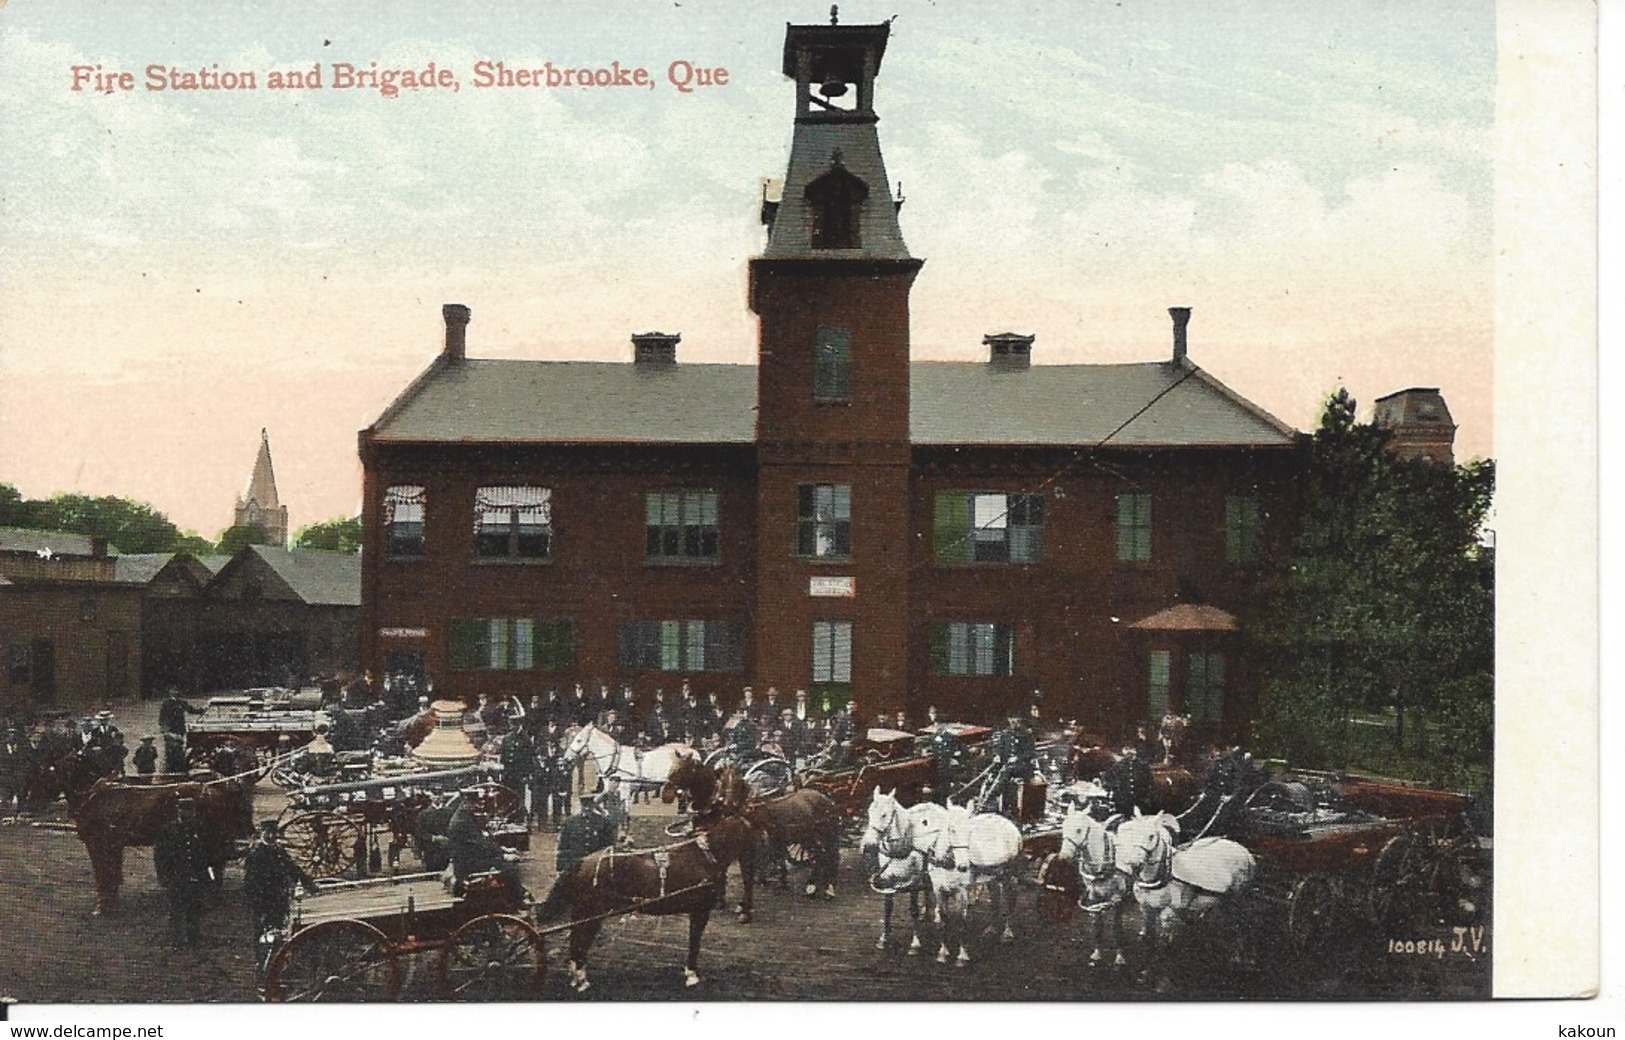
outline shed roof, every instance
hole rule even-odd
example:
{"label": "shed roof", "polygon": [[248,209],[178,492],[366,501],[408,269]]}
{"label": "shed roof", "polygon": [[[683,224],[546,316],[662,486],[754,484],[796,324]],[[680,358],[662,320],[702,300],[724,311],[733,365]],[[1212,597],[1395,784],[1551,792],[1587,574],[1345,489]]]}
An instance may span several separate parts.
{"label": "shed roof", "polygon": [[117,556],[114,562],[114,580],[121,583],[147,585],[176,555],[172,553],[142,553]]}
{"label": "shed roof", "polygon": [[[381,442],[478,443],[754,443],[756,426],[757,368],[751,365],[699,364],[640,366],[624,363],[438,359],[373,425],[374,436]],[[1271,446],[1291,444],[1294,431],[1196,366],[1162,362],[1116,365],[1036,365],[1020,368],[963,362],[914,362],[911,366],[910,438],[916,445],[1011,445],[1090,446],[1103,443],[1139,447]]]}
{"label": "shed roof", "polygon": [[[15,528],[0,528],[0,552],[19,552],[50,553],[54,555],[67,555],[90,556],[94,554],[93,540],[91,536],[68,532]],[[117,550],[108,549],[110,553]]]}
{"label": "shed roof", "polygon": [[357,554],[318,550],[289,549],[252,544],[244,550],[257,556],[276,573],[301,600],[311,605],[359,606],[361,601],[361,556]]}

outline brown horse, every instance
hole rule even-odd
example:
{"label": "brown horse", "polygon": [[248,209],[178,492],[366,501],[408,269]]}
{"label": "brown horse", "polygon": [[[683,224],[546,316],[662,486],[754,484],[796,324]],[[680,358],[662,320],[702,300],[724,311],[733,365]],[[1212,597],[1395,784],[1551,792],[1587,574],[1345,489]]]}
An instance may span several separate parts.
{"label": "brown horse", "polygon": [[[1163,812],[1178,815],[1191,808],[1202,793],[1202,782],[1197,774],[1182,766],[1157,763],[1150,766],[1152,780],[1150,790],[1143,805],[1137,806],[1143,813],[1152,814]],[[1072,776],[1081,780],[1096,780],[1105,776],[1122,756],[1103,746],[1073,748],[1071,759]]]}
{"label": "brown horse", "polygon": [[176,805],[183,798],[196,802],[199,828],[216,880],[221,879],[224,865],[231,857],[245,820],[252,818],[252,778],[215,777],[134,784],[103,774],[94,763],[76,751],[70,751],[53,760],[40,763],[29,782],[29,797],[44,803],[64,796],[78,833],[90,857],[96,884],[96,914],[110,911],[117,907],[126,846],[151,846],[159,831],[176,818]]}
{"label": "brown horse", "polygon": [[684,976],[687,987],[700,983],[697,967],[700,942],[731,863],[751,860],[761,835],[741,817],[722,816],[706,824],[704,832],[686,841],[656,850],[618,852],[612,847],[591,854],[557,878],[543,903],[537,907],[537,920],[544,923],[561,915],[567,907],[571,912],[569,982],[578,993],[590,987],[586,971],[586,957],[606,918],[630,912],[660,916],[686,914],[689,919],[689,944]]}
{"label": "brown horse", "polygon": [[822,888],[826,898],[834,898],[836,876],[838,869],[841,814],[835,802],[823,792],[805,788],[785,794],[767,797],[756,797],[737,768],[732,763],[723,766],[717,778],[716,800],[723,812],[739,814],[766,833],[775,860],[781,885],[787,883],[786,859],[791,849],[798,846],[809,863],[810,871],[805,890],[807,896],[812,897]]}

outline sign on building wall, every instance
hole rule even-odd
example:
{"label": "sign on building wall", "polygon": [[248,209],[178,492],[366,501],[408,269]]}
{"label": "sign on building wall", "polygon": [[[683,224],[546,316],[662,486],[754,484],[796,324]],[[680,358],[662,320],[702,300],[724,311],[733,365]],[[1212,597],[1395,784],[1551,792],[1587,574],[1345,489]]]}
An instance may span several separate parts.
{"label": "sign on building wall", "polygon": [[855,596],[855,576],[814,576],[809,579],[809,595],[813,597],[837,597],[850,598]]}

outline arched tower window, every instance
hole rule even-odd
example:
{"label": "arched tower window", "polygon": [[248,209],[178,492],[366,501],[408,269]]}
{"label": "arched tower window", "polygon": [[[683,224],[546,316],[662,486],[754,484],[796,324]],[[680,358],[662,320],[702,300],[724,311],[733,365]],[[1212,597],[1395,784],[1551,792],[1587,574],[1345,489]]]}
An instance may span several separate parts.
{"label": "arched tower window", "polygon": [[808,185],[805,191],[811,216],[810,242],[812,249],[861,249],[860,220],[863,204],[869,192],[864,182],[845,169],[837,156],[831,169]]}

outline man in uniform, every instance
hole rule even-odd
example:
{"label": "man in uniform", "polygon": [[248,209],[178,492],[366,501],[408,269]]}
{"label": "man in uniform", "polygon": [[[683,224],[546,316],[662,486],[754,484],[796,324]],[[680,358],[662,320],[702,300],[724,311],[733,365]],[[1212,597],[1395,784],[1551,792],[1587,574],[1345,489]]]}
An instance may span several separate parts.
{"label": "man in uniform", "polygon": [[998,778],[995,787],[1002,797],[1002,812],[1013,820],[1020,820],[1024,808],[1023,801],[1027,780],[1036,778],[1036,741],[1020,715],[1012,711],[1007,717],[1007,727],[995,734],[993,741],[994,766]]}
{"label": "man in uniform", "polygon": [[1176,713],[1171,707],[1166,710],[1159,724],[1158,740],[1163,749],[1163,764],[1172,764],[1180,750],[1184,734],[1189,724],[1189,717]]}
{"label": "man in uniform", "polygon": [[561,874],[572,868],[593,852],[614,845],[617,835],[617,825],[603,802],[604,792],[583,795],[581,813],[567,820],[561,828],[557,847],[555,868]]}
{"label": "man in uniform", "polygon": [[122,732],[114,725],[112,712],[105,710],[98,713],[85,739],[85,753],[97,764],[100,772],[107,775],[122,775],[128,751],[124,744]]}
{"label": "man in uniform", "polygon": [[570,816],[571,782],[571,771],[564,757],[563,733],[559,721],[549,721],[537,749],[537,768],[535,783],[539,797],[535,810],[539,820],[549,820],[552,829],[558,829],[563,819]]}
{"label": "man in uniform", "polygon": [[446,837],[454,886],[463,886],[472,875],[488,871],[496,871],[512,886],[516,894],[523,890],[516,865],[507,860],[500,846],[486,834],[483,827],[473,815],[467,797],[459,796],[457,804],[447,825]]}
{"label": "man in uniform", "polygon": [[609,715],[616,710],[617,702],[612,695],[607,683],[600,683],[597,701],[595,706],[597,723],[600,728],[606,728]]}
{"label": "man in uniform", "polygon": [[1102,777],[1103,784],[1112,798],[1113,812],[1125,816],[1133,816],[1136,809],[1144,810],[1151,791],[1152,777],[1149,765],[1141,756],[1133,743],[1123,747],[1122,756]]}
{"label": "man in uniform", "polygon": [[139,776],[152,776],[156,771],[158,755],[154,736],[148,735],[141,738],[141,742],[133,754],[132,760]]}
{"label": "man in uniform", "polygon": [[655,704],[644,720],[643,733],[650,747],[658,747],[672,742],[675,736],[673,722],[664,704],[663,691],[657,689],[655,695]]}
{"label": "man in uniform", "polygon": [[196,804],[192,799],[178,799],[174,820],[163,828],[155,838],[153,860],[158,882],[166,891],[169,904],[170,939],[174,948],[199,945],[201,938],[201,915],[205,888],[213,878],[198,824]]}
{"label": "man in uniform", "polygon": [[158,723],[164,745],[164,772],[173,774],[186,772],[186,741],[187,715],[204,715],[204,710],[194,706],[180,697],[178,689],[171,687],[165,700],[161,703],[158,716]]}
{"label": "man in uniform", "polygon": [[536,747],[525,727],[517,727],[502,737],[499,751],[503,784],[520,795],[524,802],[528,828],[535,829],[540,811],[532,789],[532,780],[536,770]]}
{"label": "man in uniform", "polygon": [[3,742],[0,746],[0,817],[11,817],[17,813],[32,771],[32,760],[31,749],[16,727],[12,726],[7,732]]}
{"label": "man in uniform", "polygon": [[293,894],[301,883],[312,890],[316,885],[310,875],[297,865],[284,847],[280,845],[277,820],[268,819],[261,821],[254,841],[245,855],[242,891],[251,914],[252,936],[256,951],[256,965],[262,973],[276,934],[287,927]]}
{"label": "man in uniform", "polygon": [[737,712],[749,724],[759,730],[762,716],[761,706],[755,703],[754,698],[753,687],[745,686],[742,691],[742,697]]}

